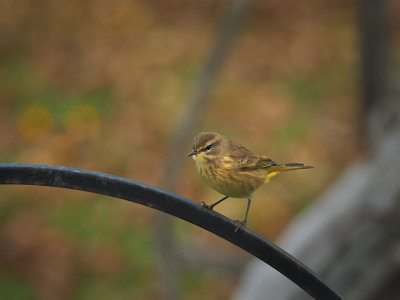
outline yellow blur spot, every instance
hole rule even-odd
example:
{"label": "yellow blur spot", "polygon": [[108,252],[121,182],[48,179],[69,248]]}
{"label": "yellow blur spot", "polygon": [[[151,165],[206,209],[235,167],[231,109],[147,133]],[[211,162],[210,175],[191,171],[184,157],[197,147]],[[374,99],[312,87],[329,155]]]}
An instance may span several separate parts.
{"label": "yellow blur spot", "polygon": [[100,120],[98,112],[93,105],[85,104],[81,104],[74,107],[67,116],[67,120],[66,124],[67,130],[68,135],[73,138],[77,141],[86,141],[91,139],[99,135],[100,129]]}
{"label": "yellow blur spot", "polygon": [[53,123],[52,117],[50,113],[44,106],[38,105],[33,105],[24,110],[20,115],[17,120],[17,127],[19,133],[23,139],[29,142],[33,142],[47,135],[51,132]]}

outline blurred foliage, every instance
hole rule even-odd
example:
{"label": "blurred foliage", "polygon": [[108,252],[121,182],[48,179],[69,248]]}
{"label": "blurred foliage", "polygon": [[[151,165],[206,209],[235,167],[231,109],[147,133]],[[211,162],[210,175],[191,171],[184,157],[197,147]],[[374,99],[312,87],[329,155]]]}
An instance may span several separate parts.
{"label": "blurred foliage", "polygon": [[0,271],[0,283],[1,297],[4,299],[34,299],[36,298],[34,293],[31,287],[27,286],[25,283],[21,282],[21,280],[10,277],[10,274],[2,274],[2,271]]}
{"label": "blurred foliage", "polygon": [[[119,1],[0,0],[0,161],[5,162],[52,164],[88,169],[124,176],[153,185],[158,185],[169,142],[185,104],[181,101],[193,86],[228,1],[156,1]],[[355,3],[346,1],[285,1],[268,0],[256,2],[240,37],[232,50],[204,115],[201,130],[217,131],[279,161],[297,161],[317,166],[312,171],[283,174],[257,193],[249,218],[250,228],[273,240],[296,213],[308,205],[359,152],[358,137],[357,69],[358,61]],[[157,260],[152,225],[156,212],[144,207],[91,194],[45,188],[0,186],[0,288],[3,298],[12,299],[157,299],[159,290],[157,279]],[[180,280],[184,299],[227,299],[236,283],[237,277],[202,269],[182,271]],[[179,194],[197,201],[215,201],[220,195],[201,184],[191,161],[187,159],[180,182]],[[178,222],[178,238],[198,242],[219,252],[244,253],[183,222]],[[234,219],[242,218],[246,202],[234,199],[221,204],[218,210]],[[390,27],[398,33],[400,27],[398,18]],[[392,3],[393,11],[399,11],[399,4]],[[397,37],[393,45],[399,49],[400,41]],[[218,281],[218,289],[208,289]]]}

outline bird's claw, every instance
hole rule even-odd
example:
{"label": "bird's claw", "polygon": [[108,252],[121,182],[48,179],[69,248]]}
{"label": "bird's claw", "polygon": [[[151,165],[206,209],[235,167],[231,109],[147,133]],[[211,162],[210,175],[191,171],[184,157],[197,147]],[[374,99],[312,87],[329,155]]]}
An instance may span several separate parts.
{"label": "bird's claw", "polygon": [[208,205],[203,201],[201,201],[200,204],[202,208],[211,209],[212,211],[212,207]]}
{"label": "bird's claw", "polygon": [[237,233],[245,228],[246,228],[247,222],[246,220],[240,221],[238,220],[234,221],[238,224],[237,225],[234,231],[235,234],[237,234]]}

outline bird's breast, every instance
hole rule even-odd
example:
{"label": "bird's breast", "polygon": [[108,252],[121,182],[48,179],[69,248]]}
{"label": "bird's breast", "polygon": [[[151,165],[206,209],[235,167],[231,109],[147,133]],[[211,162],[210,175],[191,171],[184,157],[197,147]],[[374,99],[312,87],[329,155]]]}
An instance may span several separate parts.
{"label": "bird's breast", "polygon": [[262,185],[265,181],[265,177],[261,176],[254,176],[255,174],[250,172],[242,171],[236,169],[224,168],[223,165],[214,165],[206,163],[201,163],[196,160],[196,166],[198,171],[202,178],[207,184],[220,193],[227,196],[237,198],[246,198],[252,195],[254,191]]}

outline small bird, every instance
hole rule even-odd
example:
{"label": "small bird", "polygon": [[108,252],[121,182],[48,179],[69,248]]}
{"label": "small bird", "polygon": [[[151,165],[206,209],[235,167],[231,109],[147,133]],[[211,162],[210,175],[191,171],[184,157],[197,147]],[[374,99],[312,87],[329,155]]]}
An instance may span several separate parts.
{"label": "small bird", "polygon": [[203,202],[201,203],[204,208],[212,209],[218,204],[230,197],[235,198],[247,198],[248,200],[245,218],[239,222],[235,230],[235,233],[246,227],[248,214],[253,194],[261,186],[279,173],[293,170],[314,168],[300,163],[293,163],[279,164],[267,157],[253,152],[241,145],[228,139],[220,134],[213,132],[203,132],[196,135],[193,139],[192,150],[187,156],[193,158],[198,172],[204,181],[210,186],[225,197],[208,206]]}

